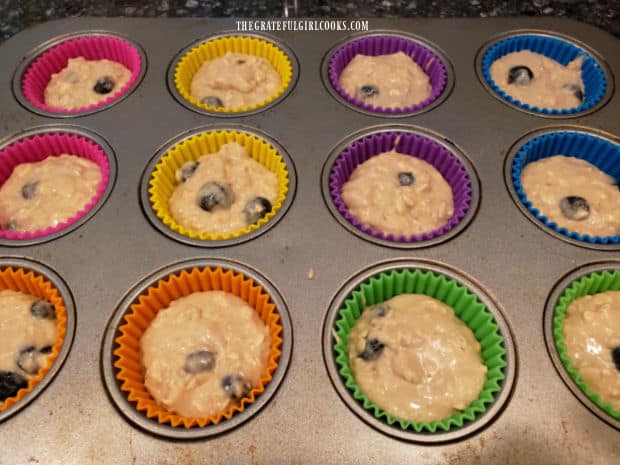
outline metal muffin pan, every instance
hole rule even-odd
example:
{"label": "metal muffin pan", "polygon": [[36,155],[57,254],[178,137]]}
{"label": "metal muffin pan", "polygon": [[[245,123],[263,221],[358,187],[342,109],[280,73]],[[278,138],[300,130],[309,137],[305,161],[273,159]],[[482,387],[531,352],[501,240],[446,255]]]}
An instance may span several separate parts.
{"label": "metal muffin pan", "polygon": [[[510,108],[491,96],[477,78],[474,58],[483,45],[500,34],[521,29],[552,30],[589,45],[605,59],[613,76],[620,74],[620,43],[607,33],[581,23],[555,18],[435,19],[368,19],[372,31],[392,30],[423,37],[444,51],[453,67],[455,84],[448,98],[428,112],[400,118],[397,122],[438,133],[466,153],[480,180],[480,203],[474,218],[460,234],[444,242],[413,251],[381,246],[360,238],[344,229],[326,207],[321,190],[321,171],[335,144],[362,130],[395,122],[391,119],[367,115],[346,107],[330,95],[321,79],[321,64],[329,50],[352,34],[344,32],[272,32],[268,34],[287,44],[299,59],[299,78],[288,96],[261,113],[223,119],[189,110],[174,98],[167,87],[167,73],[175,56],[188,44],[210,35],[237,30],[236,19],[186,19],[76,18],[43,24],[24,31],[0,47],[0,139],[50,122],[22,106],[12,93],[11,79],[26,54],[42,44],[71,32],[110,31],[142,45],[149,67],[140,85],[125,99],[102,111],[68,120],[107,139],[117,158],[117,178],[113,191],[96,215],[76,230],[48,242],[15,249],[0,245],[0,256],[18,253],[48,264],[71,287],[80,321],[72,350],[56,378],[33,403],[0,425],[4,446],[0,452],[0,463],[177,463],[261,463],[330,464],[374,462],[427,465],[497,463],[613,464],[619,455],[617,430],[597,417],[568,390],[550,362],[541,325],[546,301],[557,280],[580,264],[619,258],[617,251],[581,248],[544,232],[522,214],[511,199],[502,175],[505,159],[514,142],[545,124],[545,120]],[[486,295],[503,309],[520,359],[512,398],[494,421],[469,436],[431,446],[395,439],[368,425],[347,407],[330,381],[323,359],[322,336],[324,317],[333,298],[354,275],[380,262],[399,259],[432,260],[475,279]],[[295,339],[288,371],[273,398],[255,416],[229,431],[206,440],[172,441],[137,427],[120,412],[107,394],[101,368],[101,349],[107,323],[125,292],[157,270],[183,260],[217,257],[254,268],[279,290],[288,307]],[[163,144],[193,128],[228,123],[258,130],[279,143],[291,157],[298,175],[295,198],[285,215],[264,234],[233,246],[202,249],[169,238],[151,225],[140,205],[140,180],[147,164]],[[600,129],[616,136],[620,134],[620,97],[614,92],[606,106],[571,120],[574,125]]]}

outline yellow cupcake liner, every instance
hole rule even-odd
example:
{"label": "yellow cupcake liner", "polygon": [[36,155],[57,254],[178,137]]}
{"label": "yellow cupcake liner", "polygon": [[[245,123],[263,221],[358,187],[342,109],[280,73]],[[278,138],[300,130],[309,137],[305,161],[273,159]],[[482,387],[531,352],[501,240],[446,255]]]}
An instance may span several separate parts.
{"label": "yellow cupcake liner", "polygon": [[[113,353],[116,358],[114,365],[117,371],[116,378],[121,383],[120,390],[126,394],[128,401],[134,404],[137,410],[162,424],[185,428],[202,427],[229,419],[235,414],[240,413],[260,395],[271,380],[279,362],[283,342],[280,316],[268,293],[251,279],[236,271],[208,267],[184,270],[159,281],[147,289],[130,308],[118,330],[122,334],[115,339],[116,348]],[[169,411],[157,403],[144,385],[144,370],[141,362],[140,349],[140,340],[146,329],[159,311],[169,306],[170,302],[195,292],[209,291],[218,290],[229,292],[241,298],[254,308],[263,322],[269,327],[271,339],[271,347],[267,366],[257,386],[236,404],[232,404],[218,414],[204,417],[185,417]]]}
{"label": "yellow cupcake liner", "polygon": [[[224,130],[217,130],[197,134],[176,144],[164,154],[153,170],[149,183],[149,198],[153,210],[158,218],[170,229],[189,238],[203,240],[227,240],[243,236],[261,227],[273,218],[282,206],[288,193],[289,183],[289,176],[286,164],[282,157],[274,147],[262,138],[242,131]],[[175,173],[185,162],[195,161],[204,154],[216,154],[224,144],[232,142],[236,142],[243,146],[251,157],[275,174],[278,179],[278,195],[271,211],[257,222],[245,228],[235,232],[213,234],[188,229],[175,221],[169,210],[169,200],[177,184]]]}
{"label": "yellow cupcake liner", "polygon": [[59,291],[52,283],[42,276],[30,270],[26,270],[19,268],[8,267],[0,270],[0,290],[11,290],[29,294],[38,298],[45,300],[53,305],[56,311],[57,341],[52,347],[51,354],[47,357],[47,361],[46,365],[40,368],[37,374],[29,379],[27,387],[19,390],[16,396],[5,399],[4,402],[0,402],[0,413],[20,401],[24,397],[41,381],[51,368],[56,360],[63,345],[66,333],[67,325],[67,312],[64,301]]}
{"label": "yellow cupcake liner", "polygon": [[[181,96],[196,107],[213,112],[228,113],[247,112],[269,104],[281,95],[288,88],[293,76],[293,68],[291,60],[283,50],[274,44],[266,40],[254,37],[242,36],[228,36],[205,41],[193,48],[181,58],[175,68],[174,75],[174,85]],[[205,62],[224,56],[227,52],[240,53],[261,57],[270,62],[281,78],[281,86],[275,94],[262,102],[249,106],[234,108],[226,108],[210,106],[202,103],[191,96],[190,88],[193,77]]]}

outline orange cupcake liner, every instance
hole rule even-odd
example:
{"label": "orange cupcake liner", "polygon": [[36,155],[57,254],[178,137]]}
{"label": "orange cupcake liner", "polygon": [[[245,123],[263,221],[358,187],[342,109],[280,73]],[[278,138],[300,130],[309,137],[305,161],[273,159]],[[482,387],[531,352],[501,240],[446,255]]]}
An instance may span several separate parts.
{"label": "orange cupcake liner", "polygon": [[[279,314],[268,293],[251,279],[236,271],[227,269],[206,267],[183,270],[158,281],[147,289],[130,307],[118,329],[121,335],[115,339],[116,347],[113,352],[115,359],[116,378],[120,383],[120,389],[137,410],[162,424],[168,424],[174,427],[203,427],[229,419],[234,415],[242,412],[263,392],[270,381],[278,365],[282,347],[282,327]],[[219,290],[229,292],[245,301],[255,309],[261,319],[270,328],[271,344],[270,353],[267,366],[257,386],[236,404],[232,404],[217,414],[204,417],[186,417],[170,412],[156,402],[144,385],[144,370],[141,362],[140,349],[140,340],[146,329],[159,311],[169,306],[172,301],[196,292],[210,291]]]}
{"label": "orange cupcake liner", "polygon": [[25,293],[47,301],[53,305],[56,311],[57,321],[57,341],[52,347],[51,354],[47,357],[47,361],[46,365],[39,369],[38,373],[29,379],[27,387],[19,390],[16,396],[5,399],[4,402],[0,402],[0,412],[4,411],[24,398],[44,377],[57,359],[64,342],[67,328],[67,312],[64,301],[59,291],[52,283],[42,276],[30,270],[25,270],[21,268],[8,267],[0,270],[0,290],[11,290]]}

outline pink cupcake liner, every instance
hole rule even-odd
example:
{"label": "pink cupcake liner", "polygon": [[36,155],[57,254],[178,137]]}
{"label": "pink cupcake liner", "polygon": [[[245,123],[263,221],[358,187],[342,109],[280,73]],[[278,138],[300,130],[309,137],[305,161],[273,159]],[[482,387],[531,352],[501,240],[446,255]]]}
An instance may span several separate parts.
{"label": "pink cupcake liner", "polygon": [[[330,83],[339,95],[348,103],[368,111],[389,115],[397,115],[415,112],[429,106],[439,98],[446,88],[448,77],[447,67],[442,58],[426,45],[409,38],[386,34],[365,37],[346,43],[331,56],[328,66],[328,75]],[[340,74],[356,55],[361,54],[371,56],[376,56],[396,53],[403,52],[416,62],[429,77],[431,86],[431,95],[423,101],[415,105],[401,108],[389,108],[377,107],[366,103],[348,94],[341,86],[339,82]]]}
{"label": "pink cupcake liner", "polygon": [[[136,46],[125,40],[115,36],[98,34],[78,37],[66,40],[46,50],[33,61],[26,69],[21,80],[21,91],[26,100],[39,109],[50,113],[67,114],[83,113],[99,109],[117,100],[131,89],[140,77],[144,65],[141,55]],[[130,79],[123,87],[100,103],[81,108],[68,110],[47,106],[44,101],[44,92],[53,74],[57,73],[66,67],[70,58],[81,57],[91,60],[97,60],[106,59],[120,63],[129,69],[132,74]]]}
{"label": "pink cupcake liner", "polygon": [[[330,194],[339,213],[350,223],[361,231],[377,239],[403,243],[412,243],[426,241],[442,236],[459,224],[471,207],[472,201],[472,182],[463,163],[445,147],[437,142],[421,135],[407,132],[390,131],[366,136],[350,144],[336,159],[331,169],[329,180]],[[454,213],[445,225],[433,231],[419,235],[405,236],[397,236],[379,231],[358,221],[349,211],[342,198],[342,186],[346,183],[357,166],[371,158],[393,149],[400,153],[413,156],[429,163],[435,167],[449,184],[452,190],[454,205]],[[394,143],[399,136],[398,144],[394,148]]]}
{"label": "pink cupcake liner", "polygon": [[110,180],[110,162],[104,149],[97,143],[81,135],[61,132],[49,132],[25,137],[0,150],[0,187],[8,179],[17,165],[41,161],[51,156],[58,156],[64,153],[81,157],[94,162],[100,167],[102,179],[92,199],[78,212],[70,218],[54,227],[50,227],[35,231],[16,231],[0,230],[0,238],[18,241],[41,238],[58,232],[72,225],[80,220],[100,201],[106,190]]}

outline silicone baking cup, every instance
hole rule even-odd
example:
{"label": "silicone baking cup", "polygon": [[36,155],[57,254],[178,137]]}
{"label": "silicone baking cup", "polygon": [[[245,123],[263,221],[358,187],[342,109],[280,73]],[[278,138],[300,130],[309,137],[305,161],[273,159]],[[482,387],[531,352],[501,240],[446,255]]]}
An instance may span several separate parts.
{"label": "silicone baking cup", "polygon": [[103,201],[104,195],[110,191],[112,154],[109,155],[100,143],[81,133],[64,130],[59,131],[43,129],[22,137],[0,149],[0,186],[8,179],[17,165],[25,163],[32,163],[41,161],[49,157],[69,154],[87,159],[97,164],[101,171],[101,181],[95,193],[89,202],[85,205],[73,216],[55,226],[35,231],[11,231],[0,228],[0,240],[4,239],[5,245],[20,245],[20,241],[27,245],[32,241],[42,240],[61,232],[77,227],[79,222],[86,219],[87,215],[94,214],[95,208]]}
{"label": "silicone baking cup", "polygon": [[[184,139],[168,149],[155,166],[148,182],[148,193],[150,204],[157,218],[169,229],[188,238],[203,241],[218,241],[235,239],[248,234],[262,227],[274,218],[283,205],[289,191],[290,180],[287,165],[282,156],[275,147],[265,140],[256,135],[236,130],[215,130],[207,132],[201,132]],[[232,142],[236,142],[246,148],[249,155],[256,161],[277,175],[279,188],[277,200],[273,205],[271,211],[257,222],[237,232],[221,234],[208,234],[188,229],[177,223],[172,217],[169,210],[169,200],[177,184],[175,173],[185,162],[195,160],[204,154],[216,154],[223,145]]]}
{"label": "silicone baking cup", "polygon": [[[342,217],[360,231],[376,239],[402,243],[412,243],[428,241],[439,237],[449,232],[462,221],[472,206],[473,183],[463,163],[443,145],[434,140],[423,135],[404,131],[388,131],[367,135],[359,138],[346,147],[334,161],[329,176],[329,191],[337,210]],[[398,236],[384,233],[360,222],[350,213],[342,198],[342,187],[346,183],[357,166],[375,156],[394,149],[399,153],[411,155],[433,165],[441,174],[451,187],[454,204],[454,213],[445,225],[433,231],[419,235],[405,236]]]}
{"label": "silicone baking cup", "polygon": [[50,370],[58,357],[65,340],[67,332],[67,310],[63,299],[58,289],[48,280],[39,274],[19,267],[5,266],[0,265],[0,290],[12,290],[28,294],[44,300],[52,304],[56,311],[57,339],[47,360],[46,365],[40,368],[37,374],[29,379],[27,388],[20,389],[16,396],[7,398],[4,402],[0,402],[0,414],[20,401],[36,387]]}
{"label": "silicone baking cup", "polygon": [[620,244],[620,235],[601,237],[580,234],[559,226],[554,222],[550,221],[529,201],[521,183],[521,174],[524,167],[528,164],[544,158],[560,154],[585,160],[612,177],[620,184],[620,144],[599,136],[581,131],[550,131],[530,140],[519,148],[511,163],[511,175],[514,188],[520,200],[530,213],[540,222],[553,231],[569,238],[591,244]]}
{"label": "silicone baking cup", "polygon": [[620,291],[620,270],[606,270],[606,271],[590,273],[572,282],[564,291],[558,300],[554,309],[553,328],[553,335],[556,347],[561,361],[565,369],[576,384],[591,401],[597,406],[616,420],[620,420],[620,411],[616,410],[608,403],[602,402],[598,394],[592,391],[588,385],[581,377],[578,372],[574,367],[568,355],[564,341],[563,326],[568,306],[576,299],[588,295],[592,295],[608,291]]}
{"label": "silicone baking cup", "polygon": [[[378,33],[374,35],[365,36],[351,40],[338,48],[328,57],[327,68],[327,73],[329,84],[344,101],[353,106],[369,112],[385,115],[398,115],[414,113],[427,108],[437,100],[447,90],[448,68],[447,59],[443,57],[428,44],[417,38],[397,34],[383,33]],[[432,90],[430,96],[418,104],[401,108],[388,108],[376,107],[347,94],[340,84],[339,79],[342,72],[356,55],[378,56],[397,53],[402,52],[409,56],[429,77]]]}
{"label": "silicone baking cup", "polygon": [[[563,115],[568,116],[587,111],[597,105],[605,96],[609,85],[605,71],[595,56],[582,47],[566,39],[545,34],[536,34],[532,33],[514,35],[499,41],[490,46],[482,56],[481,65],[483,78],[493,91],[505,101],[522,109],[543,115]],[[505,93],[492,78],[490,72],[491,65],[498,59],[510,53],[524,50],[528,50],[545,56],[565,66],[570,62],[580,56],[584,57],[581,70],[581,77],[584,84],[584,102],[579,106],[569,109],[540,108],[517,100]]]}
{"label": "silicone baking cup", "polygon": [[[288,54],[283,47],[266,38],[255,36],[227,35],[208,39],[195,46],[183,54],[173,66],[174,71],[173,78],[174,87],[183,99],[199,109],[218,114],[245,113],[267,106],[285,93],[292,85],[294,76],[293,57]],[[191,96],[190,86],[194,76],[205,62],[224,56],[228,52],[258,56],[267,60],[279,74],[281,79],[281,86],[275,94],[262,102],[249,106],[234,108],[213,107],[200,102]]]}
{"label": "silicone baking cup", "polygon": [[[47,48],[34,59],[19,77],[20,91],[24,98],[37,110],[41,111],[50,116],[59,115],[69,116],[94,112],[110,105],[129,93],[138,83],[144,73],[146,65],[144,56],[137,46],[122,38],[111,34],[95,33],[89,33],[66,39]],[[105,59],[117,62],[123,65],[131,71],[131,77],[126,84],[100,103],[80,108],[70,109],[55,108],[45,104],[44,92],[53,75],[58,73],[68,65],[68,59],[82,57],[88,60],[100,60]]]}
{"label": "silicone baking cup", "polygon": [[[186,429],[218,424],[243,412],[264,392],[278,366],[283,344],[282,334],[283,330],[279,312],[269,295],[262,286],[239,272],[228,269],[206,267],[192,268],[174,273],[150,286],[130,306],[117,331],[119,335],[115,338],[113,354],[116,378],[125,397],[136,409],[150,419],[159,423]],[[254,308],[261,319],[270,328],[271,348],[267,367],[258,385],[251,390],[247,396],[216,415],[201,418],[187,417],[177,415],[160,406],[152,397],[144,385],[144,377],[140,354],[140,339],[148,326],[160,310],[169,306],[170,302],[192,293],[213,290],[220,290],[229,292],[241,298]]]}
{"label": "silicone baking cup", "polygon": [[[339,310],[335,322],[333,352],[340,375],[351,394],[370,414],[391,426],[419,433],[447,432],[462,427],[467,423],[475,421],[494,402],[504,383],[507,360],[504,338],[490,311],[473,293],[455,280],[432,271],[415,269],[402,269],[379,273],[357,286],[346,299]],[[463,411],[441,421],[429,422],[413,422],[392,416],[370,401],[358,386],[351,369],[347,347],[350,332],[365,308],[385,301],[395,296],[406,293],[424,294],[439,300],[452,308],[457,316],[471,329],[481,346],[482,361],[488,368],[486,380],[478,398]]]}

